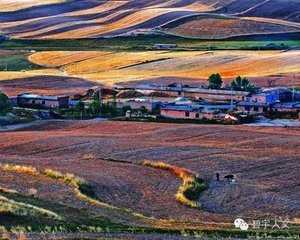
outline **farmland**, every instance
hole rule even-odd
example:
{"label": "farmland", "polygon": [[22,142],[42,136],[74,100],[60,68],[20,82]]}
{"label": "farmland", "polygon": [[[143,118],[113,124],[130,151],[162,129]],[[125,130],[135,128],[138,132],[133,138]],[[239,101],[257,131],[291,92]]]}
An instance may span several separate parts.
{"label": "farmland", "polygon": [[40,5],[58,3],[64,1],[62,0],[36,0],[24,2],[25,1],[16,0],[18,1],[12,0],[3,0],[1,3],[1,11],[5,11],[6,12],[10,11],[14,11],[30,7]]}
{"label": "farmland", "polygon": [[[150,32],[159,30],[165,32],[169,31],[165,28],[165,24],[171,23],[179,25],[184,20],[205,14],[208,21],[216,16],[219,18],[234,17],[243,22],[239,18],[244,17],[251,19],[252,27],[246,27],[242,29],[234,24],[226,24],[226,19],[221,19],[221,24],[225,30],[229,31],[234,28],[238,35],[248,35],[261,33],[259,25],[264,25],[264,34],[281,33],[287,33],[296,31],[299,27],[299,4],[295,1],[283,2],[279,0],[262,2],[258,1],[227,0],[219,1],[214,0],[210,1],[201,0],[197,1],[184,0],[180,1],[169,0],[167,1],[142,1],[138,0],[124,1],[95,1],[91,0],[77,1],[39,1],[39,6],[35,6],[36,0],[26,4],[22,7],[19,1],[4,0],[4,10],[0,15],[0,31],[15,39],[63,39],[94,38],[106,36],[112,36],[134,34],[141,32]],[[206,28],[204,36],[214,37],[214,29]],[[271,19],[282,20],[275,23],[270,22]],[[183,26],[184,29],[188,29],[188,26]],[[181,31],[174,31],[180,34]]]}
{"label": "farmland", "polygon": [[[180,51],[173,52],[165,51],[116,52],[107,52],[106,54],[99,52],[100,56],[92,56],[85,60],[77,61],[77,57],[81,57],[86,54],[93,55],[93,53],[75,52],[44,52],[33,54],[28,59],[37,65],[49,67],[50,63],[56,67],[59,67],[71,76],[77,76],[107,85],[111,85],[117,82],[139,81],[161,77],[172,77],[196,79],[206,79],[212,72],[219,72],[224,78],[231,79],[239,75],[256,78],[265,76],[280,75],[289,75],[297,74],[300,66],[299,57],[299,51],[290,51],[286,52],[276,51],[266,51],[262,52],[254,51]],[[257,82],[259,86],[266,84],[266,80],[264,83]],[[73,62],[66,63],[68,60]]]}
{"label": "farmland", "polygon": [[[186,51],[182,50],[174,51],[148,51],[144,50],[126,51],[113,51],[106,49],[105,50],[79,51],[40,51],[31,53],[7,50],[2,51],[2,57],[0,61],[5,69],[7,64],[7,71],[0,71],[0,85],[4,91],[19,93],[25,90],[46,94],[59,94],[84,92],[86,88],[98,85],[104,85],[111,86],[117,83],[152,82],[160,82],[160,79],[170,79],[166,82],[180,81],[198,86],[206,84],[208,76],[212,73],[219,72],[227,83],[239,75],[248,77],[258,86],[268,86],[268,82],[272,80],[278,84],[289,87],[293,84],[300,86],[299,77],[300,59],[298,50],[285,51],[275,50],[256,51],[238,50],[231,51],[227,50],[200,50]],[[51,79],[58,81],[60,85],[53,85]],[[52,90],[52,88],[62,91],[61,92]],[[77,84],[72,84],[76,78]],[[85,84],[79,86],[80,82]]]}
{"label": "farmland", "polygon": [[[0,92],[5,108],[0,134],[0,239],[100,239],[115,240],[252,239],[300,239],[300,185],[299,181],[300,127],[263,127],[259,125],[210,125],[215,121],[190,119],[182,120],[144,117],[144,106],[127,111],[128,107],[115,108],[129,100],[129,95],[140,97],[141,93],[133,91],[122,91],[118,94],[113,87],[120,86],[136,88],[137,84],[150,83],[168,86],[182,84],[177,96],[186,96],[182,89],[208,86],[208,77],[212,74],[220,73],[224,84],[220,89],[229,91],[231,82],[238,76],[249,79],[250,82],[243,80],[252,90],[256,87],[300,87],[300,0],[4,0],[0,0]],[[4,94],[12,97],[14,104],[17,95],[23,93],[54,95],[54,98],[41,96],[43,108],[49,105],[49,111],[12,108]],[[287,89],[287,94],[281,94],[280,90],[273,90],[271,104],[267,93],[262,111],[276,110],[281,97],[289,101],[296,100],[297,94]],[[52,100],[59,96],[68,96],[79,101],[72,101],[69,108],[53,109]],[[249,224],[248,232],[235,227],[234,220],[241,217]],[[236,118],[222,111],[212,115]],[[205,111],[201,103],[194,117]],[[265,98],[259,97],[252,104],[259,105]],[[295,108],[294,117],[297,105],[291,102],[281,102]],[[154,91],[152,101],[163,94]],[[234,98],[249,101],[237,93]],[[240,117],[249,117],[240,111],[235,111]],[[237,90],[250,90],[241,84]],[[32,100],[32,107],[39,107],[36,100]],[[208,107],[219,108],[213,101]],[[134,99],[139,104],[145,105],[141,99]],[[239,105],[231,101],[231,109]],[[280,228],[282,223],[288,224],[287,228]],[[178,106],[170,98],[171,106]],[[152,112],[159,112],[162,105]],[[278,221],[280,227],[272,226]],[[142,113],[141,118],[132,118]]]}
{"label": "farmland", "polygon": [[[34,205],[62,215],[70,229],[75,224],[88,225],[90,220],[83,224],[82,217],[71,217],[70,212],[84,216],[90,215],[89,219],[98,219],[95,224],[100,227],[105,227],[103,219],[110,219],[112,231],[126,231],[126,225],[140,226],[146,229],[192,229],[196,230],[225,229],[231,228],[233,219],[239,216],[247,218],[272,218],[289,215],[291,219],[298,217],[300,212],[297,179],[298,160],[299,152],[298,147],[300,133],[297,128],[291,129],[249,127],[161,124],[153,124],[113,122],[92,121],[57,121],[44,122],[15,131],[1,132],[0,148],[1,166],[1,175],[0,186],[18,192],[3,194],[8,198]],[[170,172],[162,169],[150,167],[140,164],[145,160],[164,162],[196,173],[205,180],[208,186],[198,199],[201,209],[185,206],[176,200],[175,194],[181,185],[181,180]],[[63,180],[65,173],[75,174],[76,179],[83,179],[91,188],[94,195],[98,200],[90,200],[80,197],[74,189],[75,185]],[[214,178],[216,170],[223,175],[233,173],[237,175],[238,185],[230,185],[227,181],[216,182]],[[45,223],[53,226],[61,224],[54,219],[45,218]],[[113,222],[123,224],[124,228],[114,226]],[[15,165],[31,167],[29,168],[16,168]],[[46,168],[56,172],[46,172]],[[72,179],[72,175],[66,175],[68,178]]]}

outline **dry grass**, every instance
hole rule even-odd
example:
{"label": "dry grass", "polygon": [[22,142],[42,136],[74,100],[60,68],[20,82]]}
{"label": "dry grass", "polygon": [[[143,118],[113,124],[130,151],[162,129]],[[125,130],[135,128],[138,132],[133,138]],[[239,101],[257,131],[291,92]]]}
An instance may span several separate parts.
{"label": "dry grass", "polygon": [[15,190],[11,189],[1,186],[0,187],[0,194],[1,192],[4,193],[14,194],[19,193]]}
{"label": "dry grass", "polygon": [[66,183],[75,188],[80,188],[78,187],[82,184],[86,184],[85,180],[74,175],[69,173],[63,174],[61,172],[50,169],[47,169],[42,172],[41,173],[53,179],[61,180],[62,181]]}
{"label": "dry grass", "polygon": [[29,166],[14,165],[6,164],[0,164],[0,168],[5,171],[12,171],[20,173],[34,174],[38,174],[39,173],[36,169],[36,168]]}
{"label": "dry grass", "polygon": [[[79,199],[88,203],[95,206],[99,206],[115,210],[122,211],[132,214],[134,214],[134,212],[129,209],[122,209],[100,201],[95,198],[88,195],[87,193],[83,192],[86,188],[89,191],[90,186],[88,184],[84,179],[74,175],[75,174],[68,173],[64,174],[58,171],[50,169],[46,169],[43,171],[38,171],[34,168],[29,166],[13,165],[7,164],[3,164],[5,165],[0,165],[0,168],[5,171],[13,171],[19,173],[27,174],[42,175],[46,176],[52,179],[60,181],[70,186],[73,190],[75,194]],[[30,196],[34,192],[35,195],[37,192],[35,188],[30,191]],[[135,213],[137,216],[144,216],[141,214]]]}
{"label": "dry grass", "polygon": [[20,216],[38,216],[40,215],[58,220],[62,220],[62,218],[57,214],[51,211],[41,208],[32,205],[14,201],[14,200],[9,199],[0,195],[0,213],[9,213]]}
{"label": "dry grass", "polygon": [[86,154],[84,154],[82,158],[82,159],[87,160],[94,160],[99,158],[94,154],[90,153]]}
{"label": "dry grass", "polygon": [[182,179],[183,183],[183,184],[178,190],[176,194],[176,199],[181,203],[187,206],[195,208],[199,208],[201,207],[200,202],[196,201],[199,196],[200,192],[204,190],[206,186],[205,185],[204,181],[200,179],[197,175],[185,169],[162,162],[147,161],[147,160],[142,162],[142,165],[157,168],[168,171],[170,171],[176,175],[178,177]]}

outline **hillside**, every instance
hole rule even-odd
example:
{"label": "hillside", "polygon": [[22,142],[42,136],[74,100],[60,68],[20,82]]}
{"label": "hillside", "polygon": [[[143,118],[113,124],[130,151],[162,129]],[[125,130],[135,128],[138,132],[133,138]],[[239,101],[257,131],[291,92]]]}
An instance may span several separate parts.
{"label": "hillside", "polygon": [[[291,221],[297,221],[300,212],[299,203],[299,186],[298,177],[300,132],[298,128],[269,128],[237,126],[159,124],[155,123],[117,122],[99,120],[79,121],[53,121],[40,122],[18,130],[1,132],[0,147],[1,167],[0,187],[6,190],[5,197],[21,203],[30,204],[39,207],[37,226],[42,228],[46,225],[50,227],[59,226],[69,229],[74,224],[82,228],[84,223],[88,226],[100,226],[104,235],[108,226],[110,233],[119,232],[136,233],[139,227],[152,228],[152,233],[169,229],[173,230],[190,229],[197,231],[215,229],[229,229],[230,237],[224,239],[234,239],[233,224],[234,219],[239,216],[250,222],[254,219],[273,219],[288,215]],[[182,184],[180,179],[170,172],[140,164],[146,159],[156,162],[163,161],[180,169],[186,169],[196,173],[207,182],[208,187],[201,195],[198,201],[201,205],[201,209],[187,207],[176,200],[175,193]],[[94,198],[86,197],[77,190],[78,183],[84,182],[93,190]],[[236,174],[239,185],[232,185],[222,178],[231,173]],[[148,236],[144,239],[178,239],[175,236],[162,236],[158,238]],[[222,182],[215,181],[215,172],[221,172]],[[106,234],[106,238],[83,238],[86,239],[118,239]],[[32,219],[26,225],[36,229]],[[282,230],[287,234],[294,234],[292,229]],[[39,213],[48,209],[48,217]],[[82,237],[62,238],[64,239],[82,239]],[[295,233],[299,231],[299,226],[295,226]],[[94,227],[88,230],[95,233]],[[30,196],[34,188],[34,197]],[[10,224],[4,221],[5,227]],[[77,228],[71,232],[79,232]],[[247,231],[242,239],[246,239]],[[137,239],[131,237],[121,239]],[[16,217],[11,219],[17,221]]]}
{"label": "hillside", "polygon": [[1,2],[0,19],[0,31],[13,38],[48,39],[87,38],[94,38],[106,36],[114,36],[122,34],[132,34],[154,32],[163,32],[190,37],[205,38],[223,38],[240,35],[278,33],[299,32],[300,24],[300,3],[296,0],[285,1],[281,0],[224,0],[220,1],[214,0],[153,0],[149,1],[143,0],[114,1],[78,0],[67,1],[59,0],[28,1],[12,0],[5,0]]}

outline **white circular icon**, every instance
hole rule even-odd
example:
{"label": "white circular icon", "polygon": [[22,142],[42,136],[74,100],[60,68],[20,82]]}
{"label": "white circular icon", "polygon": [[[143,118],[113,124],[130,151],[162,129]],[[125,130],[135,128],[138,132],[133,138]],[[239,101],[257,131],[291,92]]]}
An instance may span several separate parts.
{"label": "white circular icon", "polygon": [[235,220],[234,223],[234,224],[236,228],[240,228],[241,230],[246,231],[249,229],[249,226],[243,219],[239,218]]}
{"label": "white circular icon", "polygon": [[244,222],[240,225],[240,229],[244,231],[247,231],[249,229],[249,225],[245,222]]}
{"label": "white circular icon", "polygon": [[239,218],[235,220],[234,223],[234,224],[236,228],[240,228],[241,224],[244,223],[244,220],[240,218]]}

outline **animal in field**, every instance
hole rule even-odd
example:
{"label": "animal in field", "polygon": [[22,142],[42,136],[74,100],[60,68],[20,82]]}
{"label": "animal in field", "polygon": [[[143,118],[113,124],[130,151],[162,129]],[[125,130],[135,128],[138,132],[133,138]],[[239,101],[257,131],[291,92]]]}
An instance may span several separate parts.
{"label": "animal in field", "polygon": [[230,180],[229,181],[234,179],[236,177],[232,174],[230,174],[225,176],[224,175],[224,179]]}

